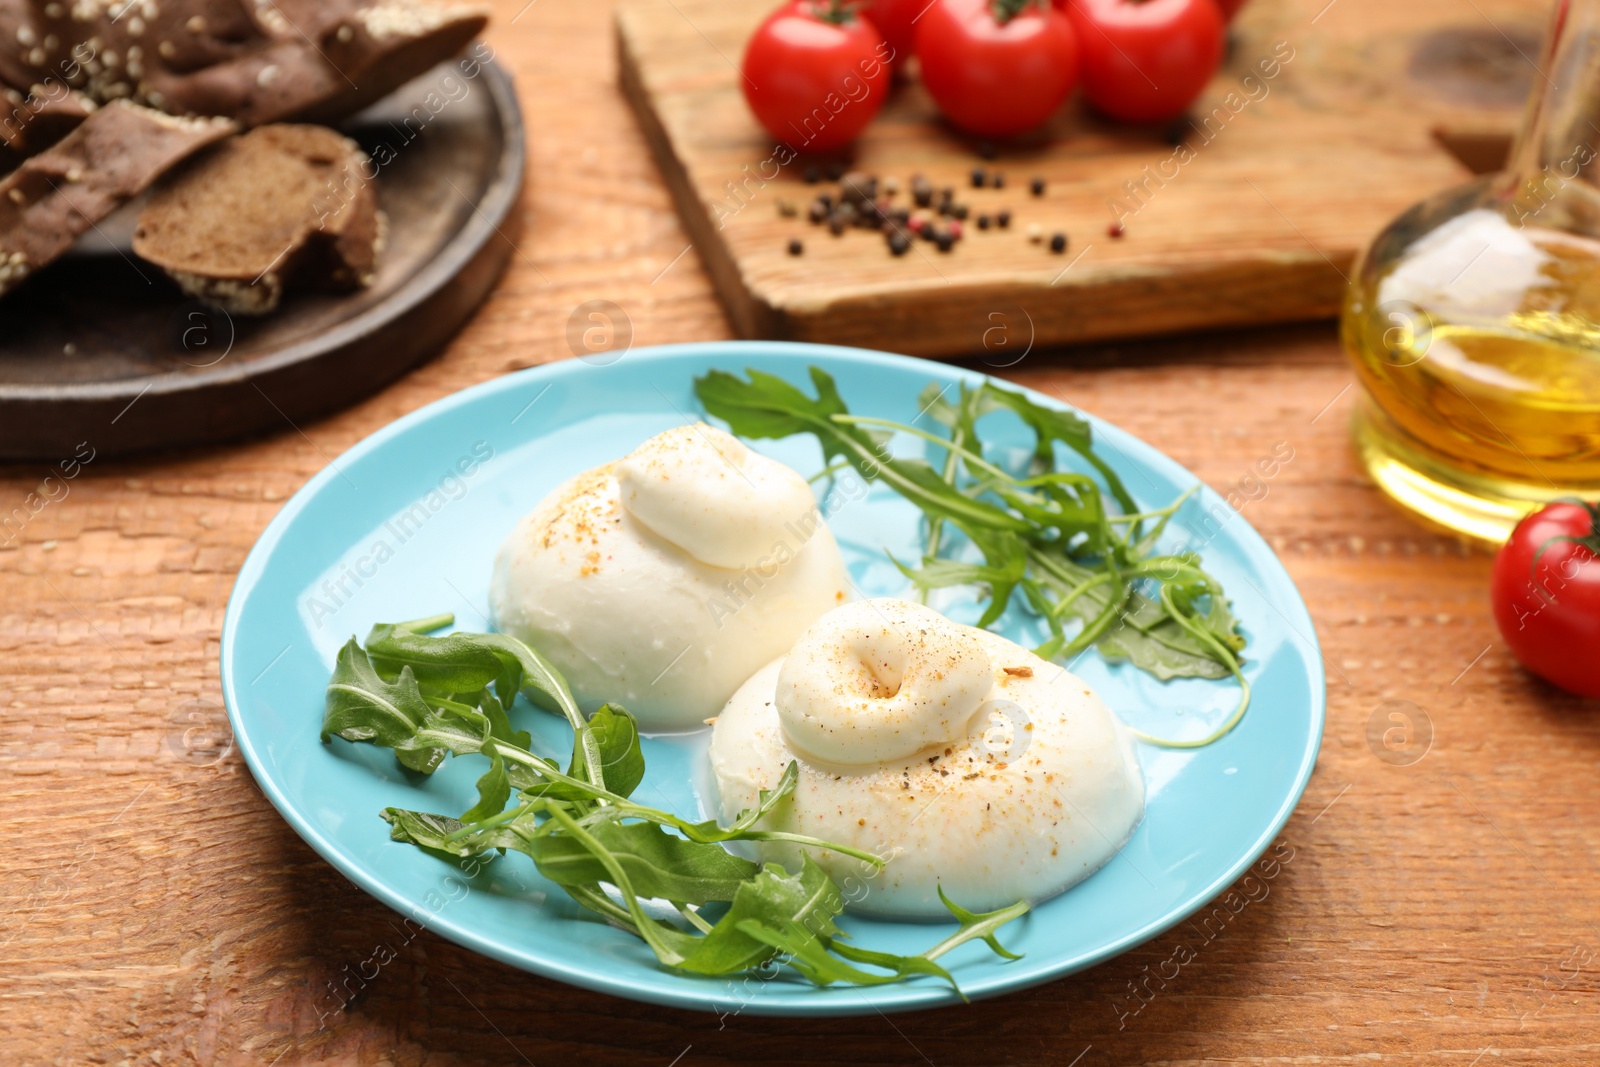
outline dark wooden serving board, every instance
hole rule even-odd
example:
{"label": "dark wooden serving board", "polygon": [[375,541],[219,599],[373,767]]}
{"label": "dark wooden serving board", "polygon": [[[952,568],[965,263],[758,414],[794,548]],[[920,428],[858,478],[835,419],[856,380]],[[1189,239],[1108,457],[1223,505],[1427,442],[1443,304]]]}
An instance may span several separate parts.
{"label": "dark wooden serving board", "polygon": [[[878,234],[853,230],[840,237],[776,211],[780,198],[804,207],[817,190],[801,181],[806,158],[777,168],[774,140],[757,126],[742,100],[737,69],[746,38],[774,0],[641,0],[618,9],[619,77],[733,323],[744,336],[844,343],[922,354],[977,354],[1005,360],[1034,345],[1321,317],[1335,313],[1352,260],[1381,226],[1419,198],[1458,182],[1502,153],[1532,79],[1548,4],[1502,0],[1251,0],[1235,23],[1228,61],[1194,111],[1186,161],[1176,160],[1171,130],[1133,128],[1099,120],[1075,100],[1041,133],[984,161],[975,144],[940,123],[928,97],[914,80],[901,85],[854,150],[855,167],[904,182],[916,171],[957,190],[974,212],[1012,209],[1012,230],[975,233],[944,256],[927,243],[894,260]],[[1058,257],[1024,236],[1030,222],[1070,235],[1070,248]],[[1001,169],[1009,181],[1003,191],[967,189],[975,164]],[[1119,240],[1108,236],[1115,201],[1136,209]],[[1025,187],[1035,174],[1048,180],[1047,196],[1033,200]],[[1262,78],[1261,62],[1286,57],[1271,80]],[[786,253],[791,236],[805,241],[802,257]],[[1128,182],[1144,183],[1138,201],[1129,197]],[[1170,178],[1148,181],[1145,167]]]}
{"label": "dark wooden serving board", "polygon": [[0,459],[61,459],[87,440],[99,455],[223,441],[300,423],[370,394],[438,351],[487,295],[512,254],[511,212],[523,185],[526,151],[521,116],[510,77],[492,63],[480,64],[471,78],[452,60],[406,85],[340,127],[382,163],[377,179],[380,205],[388,217],[388,241],[378,276],[371,288],[352,295],[290,294],[276,313],[262,318],[230,317],[188,299],[155,268],[131,255],[130,234],[138,203],[128,205],[93,231],[69,254],[0,302]]}

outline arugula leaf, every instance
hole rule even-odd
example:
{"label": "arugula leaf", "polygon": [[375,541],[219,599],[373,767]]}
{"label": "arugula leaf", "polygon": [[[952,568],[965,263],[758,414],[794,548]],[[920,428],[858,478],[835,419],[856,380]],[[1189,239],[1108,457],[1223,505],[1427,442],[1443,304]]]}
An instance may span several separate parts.
{"label": "arugula leaf", "polygon": [[459,820],[440,815],[387,807],[381,814],[382,818],[391,824],[390,837],[393,841],[411,843],[430,855],[451,862],[472,854],[449,841],[451,834],[462,826]]}
{"label": "arugula leaf", "polygon": [[[736,856],[717,845],[695,843],[670,834],[656,823],[621,823],[610,820],[585,825],[591,837],[613,857],[627,875],[635,893],[644,898],[657,898],[680,903],[699,904],[714,901],[732,901],[740,887],[757,874],[760,865]],[[610,881],[607,869],[588,848],[563,833],[553,833],[534,839],[529,850],[541,874],[561,886],[577,886]]]}
{"label": "arugula leaf", "polygon": [[418,729],[433,713],[423,696],[409,667],[402,668],[393,683],[383,678],[373,666],[367,654],[352,638],[340,651],[326,693],[322,737],[326,742],[332,734],[350,741],[366,741],[396,749],[402,763],[408,768],[430,774],[444,754],[434,747],[413,745]]}
{"label": "arugula leaf", "polygon": [[491,769],[476,783],[480,801],[461,816],[461,822],[468,823],[478,821],[502,813],[510,796],[510,783],[503,758],[491,744],[485,749],[491,756]]}
{"label": "arugula leaf", "polygon": [[[934,960],[970,940],[983,940],[995,954],[1012,961],[1022,957],[1006,949],[995,936],[998,928],[1028,912],[1029,906],[1025,901],[986,913],[973,913],[953,903],[940,886],[939,897],[960,923],[959,930],[923,953],[909,956],[884,953],[855,946],[842,940],[843,935],[810,929],[786,917],[773,920],[746,919],[739,922],[741,932],[790,956],[787,962],[820,987],[839,981],[859,985],[875,985],[897,981],[913,975],[929,975],[943,979],[966,1000],[952,974]],[[867,972],[843,962],[835,956],[854,963],[864,963],[884,969],[888,974]]]}
{"label": "arugula leaf", "polygon": [[[598,752],[604,785],[611,792],[623,797],[628,797],[643,779],[645,767],[636,719],[620,705],[605,704],[588,721],[588,732],[593,735]],[[587,756],[581,743],[581,735],[576,735],[569,775],[573,777],[581,777],[586,766]]]}
{"label": "arugula leaf", "polygon": [[795,923],[821,937],[838,932],[834,921],[843,911],[844,899],[837,885],[809,856],[802,856],[801,872],[791,875],[777,864],[767,864],[736,891],[728,911],[675,967],[683,971],[705,975],[725,975],[749,969],[777,955],[774,947],[742,928],[747,921],[774,924],[780,920]]}

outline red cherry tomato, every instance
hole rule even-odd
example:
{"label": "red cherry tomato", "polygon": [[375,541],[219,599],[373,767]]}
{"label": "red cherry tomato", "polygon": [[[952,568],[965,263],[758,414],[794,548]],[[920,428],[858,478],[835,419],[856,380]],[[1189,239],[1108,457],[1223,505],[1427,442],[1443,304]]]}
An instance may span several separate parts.
{"label": "red cherry tomato", "polygon": [[1045,123],[1065,99],[1075,83],[1079,50],[1070,21],[1045,3],[1026,0],[936,0],[918,20],[915,42],[923,83],[943,114],[956,126],[973,134],[998,137],[1020,134]]}
{"label": "red cherry tomato", "polygon": [[1180,116],[1201,93],[1221,63],[1225,21],[1214,0],[1056,0],[1066,5],[1080,42],[1083,89],[1090,102],[1105,115],[1128,122],[1157,122]]}
{"label": "red cherry tomato", "polygon": [[892,61],[900,62],[913,53],[916,23],[928,0],[868,0],[859,10],[879,31],[893,51]]}
{"label": "red cherry tomato", "polygon": [[1563,689],[1584,697],[1600,697],[1600,510],[1594,505],[1561,502],[1552,504],[1520,521],[1496,558],[1491,581],[1491,600],[1496,623],[1507,645],[1525,667]]}
{"label": "red cherry tomato", "polygon": [[798,0],[778,8],[759,26],[748,42],[743,60],[741,81],[746,100],[758,120],[774,136],[800,151],[828,151],[848,145],[866,128],[881,106],[889,87],[891,50],[875,27],[838,2]]}

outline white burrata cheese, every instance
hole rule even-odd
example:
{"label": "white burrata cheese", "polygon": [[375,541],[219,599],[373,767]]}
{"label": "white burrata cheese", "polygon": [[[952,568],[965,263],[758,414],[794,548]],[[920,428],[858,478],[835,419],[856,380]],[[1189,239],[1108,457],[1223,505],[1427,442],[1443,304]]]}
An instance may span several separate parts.
{"label": "white burrata cheese", "polygon": [[789,467],[753,452],[735,438],[710,426],[696,423],[658,434],[619,461],[581,473],[556,489],[519,523],[498,552],[489,601],[496,627],[529,643],[555,664],[586,711],[610,701],[632,710],[646,730],[678,730],[698,727],[717,711],[752,672],[789,648],[806,626],[846,599],[847,578],[840,554],[806,481]]}
{"label": "white burrata cheese", "polygon": [[[789,654],[760,669],[735,693],[716,721],[710,748],[711,768],[723,822],[757,803],[759,790],[773,787],[793,759],[800,773],[792,798],[765,817],[761,827],[819,838],[890,857],[877,873],[851,857],[811,848],[811,855],[837,880],[853,910],[902,918],[949,918],[937,889],[970,910],[991,910],[1022,900],[1037,902],[1059,893],[1094,872],[1122,847],[1142,817],[1145,791],[1130,736],[1083,681],[999,635],[953,623],[931,609],[898,599],[853,602],[831,611],[806,630]],[[796,869],[799,849],[788,842],[761,842],[762,857]]]}

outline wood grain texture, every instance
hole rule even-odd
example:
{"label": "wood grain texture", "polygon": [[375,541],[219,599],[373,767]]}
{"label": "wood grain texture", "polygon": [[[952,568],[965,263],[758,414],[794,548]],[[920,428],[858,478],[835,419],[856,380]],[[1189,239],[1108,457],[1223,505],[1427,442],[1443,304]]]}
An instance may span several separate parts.
{"label": "wood grain texture", "polygon": [[[1327,323],[1029,355],[1003,374],[1117,421],[1226,491],[1283,440],[1296,454],[1242,512],[1278,549],[1310,605],[1330,672],[1329,724],[1318,769],[1282,840],[1293,856],[1211,940],[1179,929],[1083,975],[970,1007],[899,1016],[806,1022],[684,1013],[587,994],[501,966],[423,932],[408,940],[398,916],[345,881],[302,844],[255,788],[236,754],[219,755],[218,637],[227,595],[248,548],[287,497],[342,450],[399,415],[496,374],[569,355],[567,318],[585,300],[611,299],[630,317],[634,345],[724,337],[731,331],[616,83],[606,4],[504,3],[488,37],[516,75],[529,120],[533,168],[510,272],[483,310],[443,356],[348,412],[240,447],[87,465],[61,496],[0,536],[0,830],[0,1061],[7,1064],[348,1065],[423,1067],[822,1065],[1230,1065],[1591,1065],[1600,1061],[1600,789],[1596,711],[1528,679],[1506,655],[1483,602],[1489,559],[1410,525],[1358,475],[1347,446],[1351,379]],[[1391,699],[1420,704],[1433,721],[1432,749],[1411,767],[1383,761],[1367,743],[1369,720]],[[0,519],[15,514],[47,473],[42,466],[0,467]],[[396,953],[343,1009],[328,987],[365,972],[378,944]],[[1340,0],[1316,25],[1336,28],[1352,0]],[[1487,25],[1469,3],[1454,12],[1462,26]]]}
{"label": "wood grain texture", "polygon": [[[818,191],[804,183],[804,144],[853,103],[842,91],[777,141],[754,122],[743,99],[737,63],[750,32],[772,5],[766,0],[631,0],[616,14],[620,78],[735,328],[744,336],[854,344],[931,355],[965,354],[980,348],[1000,307],[1022,311],[1040,345],[1158,334],[1187,329],[1306,320],[1335,312],[1351,262],[1378,229],[1406,207],[1467,174],[1435,135],[1462,125],[1503,132],[1513,125],[1532,70],[1520,53],[1537,56],[1541,15],[1511,1],[1478,5],[1506,24],[1504,33],[1456,0],[1336,0],[1255,0],[1235,23],[1228,60],[1193,109],[1181,148],[1166,140],[1172,127],[1140,128],[1101,121],[1076,99],[1041,132],[1004,148],[991,164],[979,157],[973,142],[940,123],[931,100],[917,82],[901,85],[854,148],[855,167],[905,182],[920,172],[978,212],[1013,211],[1012,229],[976,230],[946,255],[921,242],[896,259],[876,231],[852,230],[840,237],[775,211],[780,198],[803,207]],[[968,188],[975,164],[1002,170],[1010,180],[1003,190]],[[1071,238],[1065,255],[1027,241],[1030,223]],[[1049,182],[1043,199],[1027,194],[1034,175]],[[786,252],[791,237],[807,239],[802,258]],[[1113,219],[1124,223],[1123,237],[1107,236]]]}

